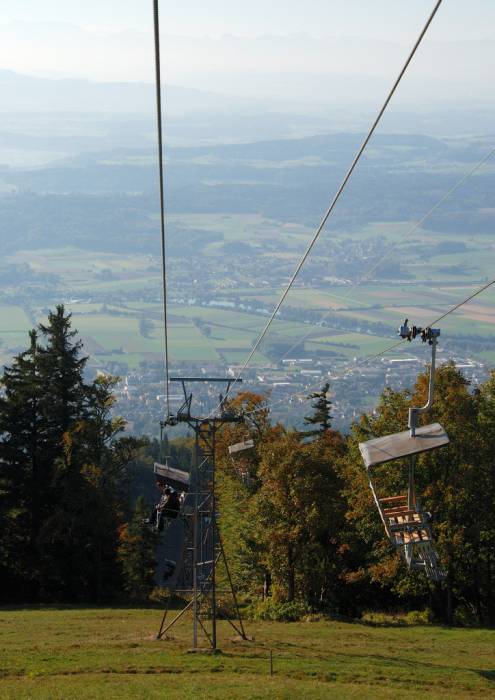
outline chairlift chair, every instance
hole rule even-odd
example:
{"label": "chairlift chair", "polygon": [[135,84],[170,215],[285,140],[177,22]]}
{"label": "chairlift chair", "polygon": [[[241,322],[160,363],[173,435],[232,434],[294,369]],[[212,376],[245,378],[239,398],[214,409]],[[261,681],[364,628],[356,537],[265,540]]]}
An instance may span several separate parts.
{"label": "chairlift chair", "polygon": [[168,465],[168,456],[165,459],[165,465],[157,462],[154,463],[154,474],[164,481],[170,487],[177,491],[186,492],[189,490],[190,480],[190,473]]}
{"label": "chairlift chair", "polygon": [[234,456],[247,450],[254,448],[254,440],[248,437],[247,437],[242,441],[229,446],[228,449],[229,454],[231,457],[235,468],[244,483],[248,485],[249,479],[248,470],[240,467],[234,458]]}
{"label": "chairlift chair", "polygon": [[[155,573],[155,581],[157,586],[171,588],[175,585],[176,579],[180,572],[184,555],[184,525],[181,517],[175,519],[167,519],[165,527],[156,548],[156,554],[157,567]],[[154,474],[169,487],[183,494],[184,498],[181,498],[181,509],[178,515],[184,515],[184,508],[185,498],[190,488],[190,474],[183,470],[170,466],[168,462],[169,457],[165,456],[165,464],[154,462]]]}
{"label": "chairlift chair", "polygon": [[[441,569],[433,542],[430,513],[423,510],[415,489],[414,476],[417,455],[443,447],[449,443],[449,439],[443,427],[438,422],[418,428],[418,415],[428,412],[431,408],[433,400],[436,348],[440,329],[409,327],[407,318],[399,331],[400,336],[410,341],[418,335],[431,346],[432,354],[430,369],[428,400],[424,407],[409,408],[409,430],[360,443],[359,448],[367,471],[370,487],[386,533],[391,543],[399,552],[409,569],[422,569],[430,580],[439,581],[445,578],[445,572]],[[376,484],[376,465],[407,458],[409,462],[407,492],[400,495],[392,496],[378,496]]]}
{"label": "chairlift chair", "polygon": [[254,447],[254,440],[249,438],[237,443],[229,446],[228,449],[230,455],[250,449]]}

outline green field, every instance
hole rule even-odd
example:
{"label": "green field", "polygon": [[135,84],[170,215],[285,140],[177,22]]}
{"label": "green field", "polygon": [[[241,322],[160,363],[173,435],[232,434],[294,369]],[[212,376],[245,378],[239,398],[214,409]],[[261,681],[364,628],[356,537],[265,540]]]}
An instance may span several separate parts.
{"label": "green field", "polygon": [[[438,246],[460,241],[456,236],[418,229],[410,236],[412,222],[373,223],[355,231],[323,231],[319,247],[311,257],[331,266],[333,246],[357,245],[376,236],[386,241],[385,249],[401,260],[405,279],[373,280],[373,264],[364,258],[363,267],[369,266],[370,275],[353,284],[338,283],[321,270],[311,284],[298,280],[284,303],[294,320],[274,320],[266,340],[295,344],[305,337],[307,352],[329,353],[343,361],[379,352],[393,342],[396,327],[406,316],[415,324],[428,325],[483,284],[483,280],[492,276],[495,263],[495,249],[486,236],[463,236],[464,249],[457,253],[438,253]],[[283,286],[269,284],[271,258],[286,258],[291,270],[312,233],[308,227],[283,223],[255,215],[197,214],[169,216],[171,224],[219,233],[228,241],[250,242],[260,259],[260,275],[256,264],[247,275],[241,264],[229,280],[221,241],[208,244],[203,252],[208,266],[208,294],[217,302],[237,303],[252,306],[259,302],[265,310],[252,313],[222,306],[169,304],[171,364],[182,361],[223,364],[243,363],[267,320],[267,310],[273,307],[283,291]],[[96,366],[115,361],[135,368],[143,360],[154,360],[163,355],[163,332],[159,261],[151,256],[83,251],[71,247],[17,252],[9,260],[16,264],[28,264],[35,273],[58,275],[58,294],[74,314],[73,325],[78,329]],[[478,336],[478,346],[473,345],[474,357],[490,362],[495,352],[495,287],[442,321],[443,337]],[[0,359],[4,361],[27,344],[26,332],[33,324],[31,319],[45,319],[45,306],[4,306],[0,306]],[[187,278],[185,263],[172,259],[172,270],[179,274],[180,285],[170,287],[170,299],[184,294],[185,299],[201,296],[182,286]],[[314,311],[328,320],[325,329],[307,322],[306,311]],[[254,366],[270,363],[262,348],[253,359]],[[140,321],[144,314],[151,327],[144,337],[140,332]],[[271,248],[278,239],[284,242],[284,250],[277,254]],[[216,275],[216,256],[221,267]],[[484,348],[480,338],[489,338]],[[15,300],[15,289],[10,290]]]}
{"label": "green field", "polygon": [[[104,367],[107,361],[124,363],[136,368],[143,359],[157,359],[163,355],[163,327],[160,304],[141,302],[103,305],[95,303],[73,301],[66,306],[73,314],[73,326],[79,331],[87,352],[92,356],[96,365]],[[169,310],[169,331],[170,353],[172,361],[213,362],[218,364],[243,362],[266,321],[265,316],[228,309],[193,306],[171,306]],[[381,322],[393,329],[405,317],[413,318],[417,324],[428,323],[443,313],[456,298],[452,290],[441,291],[450,302],[432,304],[424,290],[406,290],[414,305],[403,305],[402,298],[403,290],[396,290],[397,298],[391,303],[391,292],[380,285],[362,290],[354,290],[354,297],[359,293],[360,299],[349,300],[349,308],[332,309],[331,313],[353,319],[359,328],[360,322]],[[347,359],[376,353],[391,344],[392,335],[370,333],[365,330],[349,332],[336,327],[323,328],[295,321],[275,320],[267,340],[282,339],[294,344],[305,337],[306,351],[329,351]],[[495,316],[488,298],[464,308],[444,321],[442,325],[446,334],[460,333],[466,335],[493,336],[495,332]],[[2,305],[0,309],[0,352],[2,361],[8,361],[10,352],[27,346],[27,331],[33,324],[22,307]],[[143,312],[152,326],[146,338],[140,333],[139,322]],[[261,352],[256,354],[253,364],[265,364],[268,360]],[[301,298],[309,300],[311,290],[299,290]],[[38,310],[33,310],[39,322],[46,317]],[[492,353],[484,353],[483,359],[491,361]],[[340,296],[332,292],[324,296],[336,299]],[[208,335],[204,326],[197,325],[198,318],[208,327]],[[327,303],[319,308],[324,311],[328,309]],[[460,289],[457,298],[466,292]],[[380,301],[384,306],[375,308]],[[365,297],[369,306],[364,306]],[[332,315],[328,322],[332,324]]]}
{"label": "green field", "polygon": [[[31,609],[0,611],[0,697],[4,700],[32,699],[37,700],[156,699],[179,700],[220,698],[224,700],[273,698],[278,699],[310,698],[409,699],[495,698],[495,630],[452,629],[430,626],[407,626],[391,622],[378,626],[320,621],[296,623],[247,623],[247,633],[255,639],[249,642],[233,641],[231,628],[224,621],[219,624],[219,644],[222,654],[210,655],[188,653],[191,632],[189,619],[173,628],[173,638],[161,641],[154,640],[161,616],[159,609]],[[270,676],[269,657],[272,649],[275,675]]]}

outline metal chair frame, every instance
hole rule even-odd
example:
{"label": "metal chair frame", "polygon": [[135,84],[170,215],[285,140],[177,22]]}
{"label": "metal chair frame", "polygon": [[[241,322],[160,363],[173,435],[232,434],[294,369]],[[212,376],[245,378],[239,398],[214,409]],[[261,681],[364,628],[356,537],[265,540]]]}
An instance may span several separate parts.
{"label": "metal chair frame", "polygon": [[[431,358],[427,404],[421,407],[413,407],[409,408],[408,431],[370,440],[359,445],[363,460],[367,469],[369,485],[387,535],[391,543],[398,551],[409,569],[418,569],[424,571],[428,578],[435,581],[441,581],[445,576],[445,572],[441,569],[433,542],[430,513],[423,510],[415,488],[415,472],[417,455],[434,449],[441,448],[449,443],[449,438],[441,425],[437,423],[418,428],[418,416],[429,411],[432,407],[434,391],[436,348],[440,333],[440,329],[409,327],[407,319],[399,331],[400,336],[410,341],[420,334],[423,342],[428,342],[431,348]],[[373,480],[373,466],[405,458],[409,459],[407,493],[399,496],[379,497]]]}

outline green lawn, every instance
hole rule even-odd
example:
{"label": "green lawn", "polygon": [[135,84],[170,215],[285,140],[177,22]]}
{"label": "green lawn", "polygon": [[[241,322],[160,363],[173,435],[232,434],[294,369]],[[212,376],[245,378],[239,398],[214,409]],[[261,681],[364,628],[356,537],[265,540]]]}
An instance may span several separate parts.
{"label": "green lawn", "polygon": [[[328,622],[296,623],[247,623],[247,630],[254,642],[233,642],[230,628],[223,621],[219,627],[219,645],[223,653],[214,656],[189,653],[191,629],[188,619],[173,628],[173,638],[161,641],[154,639],[162,613],[156,609],[86,609],[50,610],[0,611],[0,698],[7,700],[30,698],[34,700],[151,699],[183,700],[221,698],[225,700],[267,698],[283,699],[304,698],[414,699],[495,698],[495,630],[451,629],[429,626],[374,626]],[[269,651],[274,657],[274,676],[269,673]]]}

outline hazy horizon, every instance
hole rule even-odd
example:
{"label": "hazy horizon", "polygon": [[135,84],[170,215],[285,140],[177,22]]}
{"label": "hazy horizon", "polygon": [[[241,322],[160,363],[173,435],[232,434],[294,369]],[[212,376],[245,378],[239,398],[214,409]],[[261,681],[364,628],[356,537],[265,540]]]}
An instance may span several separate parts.
{"label": "hazy horizon", "polygon": [[[179,8],[161,4],[163,71],[165,83],[242,98],[308,101],[318,104],[337,102],[378,102],[387,86],[391,84],[434,4],[421,0],[407,8],[388,0],[381,0],[371,8],[363,0],[326,2],[314,1],[312,14],[291,0],[287,3],[276,2],[267,7],[257,0],[242,11],[221,0],[214,0],[206,10],[197,2],[188,1]],[[119,3],[118,17],[114,16],[115,4],[89,1],[83,9],[72,5],[61,7],[52,0],[36,3],[28,0],[20,6],[8,2],[0,26],[0,68],[24,74],[52,78],[63,77],[105,82],[153,82],[152,2],[138,8],[134,2]],[[489,80],[494,69],[495,45],[495,6],[484,0],[476,0],[467,7],[458,1],[442,5],[394,101],[397,107],[438,103],[492,102]]]}

